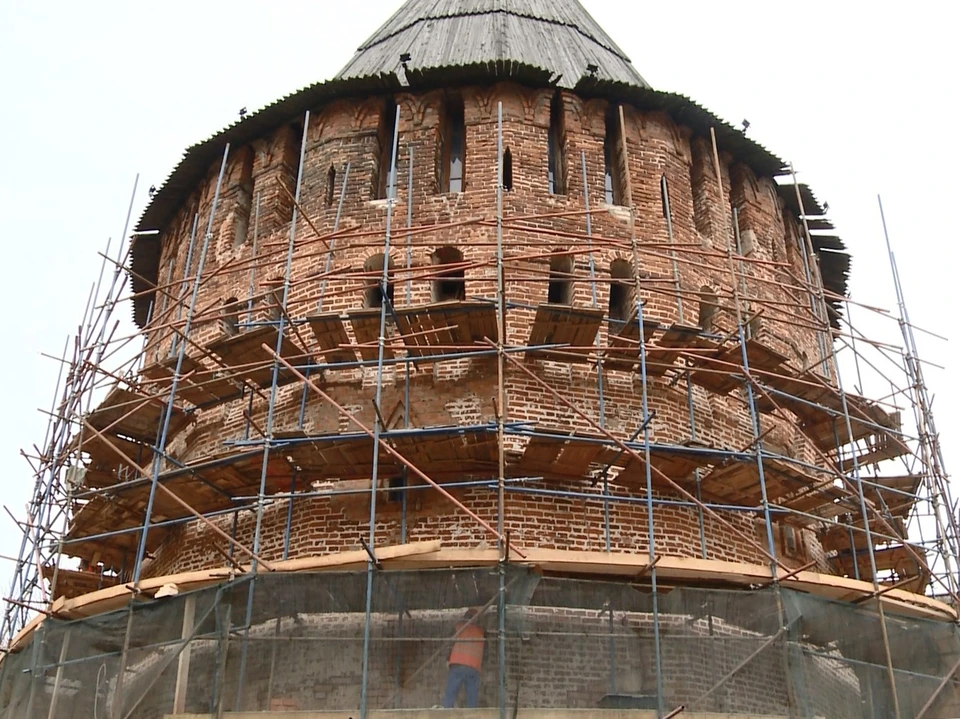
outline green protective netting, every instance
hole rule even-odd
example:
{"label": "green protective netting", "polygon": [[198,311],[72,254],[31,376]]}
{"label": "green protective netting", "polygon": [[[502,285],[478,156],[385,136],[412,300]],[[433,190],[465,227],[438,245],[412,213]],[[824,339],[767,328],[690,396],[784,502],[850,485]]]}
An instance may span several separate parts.
{"label": "green protective netting", "polygon": [[[655,596],[648,576],[635,581],[558,578],[511,566],[478,569],[335,573],[263,574],[160,600],[137,600],[117,611],[76,621],[46,620],[25,646],[5,657],[0,668],[0,716],[4,719],[161,719],[179,710],[197,714],[240,711],[382,711],[430,708],[441,705],[449,673],[448,660],[457,626],[471,608],[485,637],[477,705],[527,711],[584,710],[670,710],[682,704],[689,711],[738,715],[877,719],[895,716],[894,689],[901,717],[914,717],[926,706],[926,717],[960,717],[960,680],[952,674],[960,663],[960,637],[954,624],[886,614],[886,642],[875,601],[854,606],[770,586],[748,590],[659,586]],[[457,706],[465,704],[466,692],[458,693]]]}

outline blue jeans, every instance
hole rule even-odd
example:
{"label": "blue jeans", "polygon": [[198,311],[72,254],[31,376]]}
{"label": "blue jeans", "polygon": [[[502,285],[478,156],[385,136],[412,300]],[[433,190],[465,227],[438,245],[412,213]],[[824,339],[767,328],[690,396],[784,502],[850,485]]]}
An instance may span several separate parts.
{"label": "blue jeans", "polygon": [[443,708],[453,708],[459,693],[462,684],[466,694],[466,708],[477,708],[480,680],[480,672],[472,667],[458,664],[451,664],[449,668],[447,684],[442,703]]}

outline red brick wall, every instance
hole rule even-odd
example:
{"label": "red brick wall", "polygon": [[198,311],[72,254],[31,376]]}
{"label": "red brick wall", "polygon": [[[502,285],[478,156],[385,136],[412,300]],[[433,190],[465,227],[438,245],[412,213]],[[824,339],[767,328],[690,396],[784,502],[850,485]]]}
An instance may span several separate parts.
{"label": "red brick wall", "polygon": [[[393,215],[392,257],[395,266],[404,267],[408,245],[404,231],[408,198],[412,198],[413,226],[462,223],[415,236],[411,249],[413,268],[429,272],[431,252],[443,245],[454,245],[476,266],[466,270],[466,297],[496,299],[495,228],[464,220],[495,219],[497,160],[497,102],[503,102],[503,146],[512,150],[513,191],[503,193],[504,217],[583,210],[582,152],[592,208],[603,205],[603,123],[608,103],[563,94],[566,195],[547,193],[547,136],[551,93],[504,84],[463,90],[467,147],[464,193],[438,193],[438,129],[444,100],[440,91],[416,96],[400,93],[398,196]],[[645,315],[666,324],[680,320],[670,255],[659,245],[668,242],[667,224],[661,210],[660,177],[666,175],[670,193],[685,324],[696,324],[701,286],[713,287],[729,311],[718,312],[718,331],[729,331],[736,326],[730,298],[733,286],[726,249],[732,237],[730,218],[723,205],[712,160],[712,147],[665,115],[624,107],[631,187],[640,249],[641,292]],[[311,112],[303,170],[301,204],[313,224],[321,232],[331,232],[339,200],[345,164],[350,164],[340,228],[362,228],[372,233],[362,239],[339,243],[332,256],[333,275],[325,285],[316,277],[325,271],[327,252],[303,217],[297,227],[287,311],[295,319],[317,311],[340,311],[363,306],[364,260],[382,250],[388,203],[372,199],[383,98],[342,100]],[[292,202],[279,187],[294,189],[301,131],[296,120],[244,148],[235,148],[227,165],[190,339],[202,346],[221,333],[219,311],[225,299],[236,297],[243,306],[252,297],[255,321],[265,319],[267,282],[283,277]],[[818,357],[815,331],[790,304],[805,301],[794,289],[802,274],[795,222],[783,213],[771,178],[760,178],[721,151],[722,199],[740,210],[740,231],[750,230],[750,260],[736,263],[750,297],[786,303],[765,305],[759,330],[766,341],[799,365]],[[422,365],[411,371],[413,426],[472,424],[495,421],[496,363],[488,358]],[[597,550],[605,546],[602,503],[508,492],[506,523],[518,545]],[[536,305],[546,301],[548,260],[543,257],[515,259],[552,250],[587,247],[584,239],[521,231],[508,223],[504,231],[508,301],[507,344],[526,345]],[[328,552],[356,547],[367,518],[362,500],[300,499],[295,503],[290,555]],[[595,278],[591,282],[587,254],[576,255],[575,306],[591,307],[595,289],[597,306],[607,309],[609,264],[618,257],[632,260],[627,208],[605,208],[593,218]],[[161,282],[196,271],[219,164],[213,166],[164,235]],[[737,450],[750,445],[753,438],[750,415],[739,390],[727,398],[693,387],[696,438],[710,446]],[[257,434],[247,425],[245,399],[196,412],[196,422],[171,443],[168,450],[181,461],[194,461],[223,448],[223,442]],[[539,428],[591,431],[591,427],[518,370],[507,368],[507,421],[525,421]],[[492,539],[449,505],[433,499],[407,517],[407,539],[441,538],[446,545],[473,546]],[[653,378],[648,381],[649,407],[657,413],[651,425],[651,440],[680,443],[690,437],[687,392],[684,383]],[[600,419],[597,374],[593,367],[526,358],[524,364],[589,415]],[[641,387],[637,373],[608,369],[604,374],[605,426],[618,437],[628,438],[641,423]],[[176,531],[156,557],[150,573],[164,573],[223,563],[207,531],[191,525]],[[701,556],[697,512],[689,507],[658,506],[654,513],[657,552]],[[372,424],[376,376],[374,369],[327,370],[325,391]],[[611,542],[615,550],[647,552],[646,507],[638,504],[611,504]],[[764,562],[761,552],[709,517],[705,526],[707,557]],[[167,356],[173,338],[168,324],[187,311],[159,298],[148,334],[148,361]],[[342,431],[347,426],[335,411],[312,396],[306,402],[303,427],[309,433]],[[798,440],[796,427],[764,416],[765,441],[785,452],[813,460]],[[265,557],[281,554],[287,513],[282,502],[267,508],[262,543]],[[296,428],[301,404],[301,389],[293,385],[278,390],[273,430]],[[399,305],[430,302],[430,282],[422,278],[396,281],[395,301]],[[549,231],[582,236],[586,232],[583,216],[542,218],[528,224]],[[405,375],[401,365],[384,370],[382,407],[402,402]],[[476,513],[495,520],[495,492],[474,488],[461,496]],[[400,542],[400,519],[394,507],[378,514],[377,542]],[[729,521],[765,545],[756,516],[727,512]],[[255,396],[250,407],[254,425],[265,427],[268,402]],[[812,534],[806,533],[796,563],[821,555]],[[248,512],[238,518],[238,539],[250,541],[253,518]],[[191,269],[185,267],[194,213],[200,212]],[[586,482],[537,486],[595,492]],[[614,492],[643,498],[642,486],[614,487]],[[327,203],[330,167],[335,168],[333,203]],[[413,149],[413,185],[408,187],[408,152]],[[513,437],[508,449],[519,450],[525,440]],[[756,311],[762,304],[755,299],[745,311]]]}

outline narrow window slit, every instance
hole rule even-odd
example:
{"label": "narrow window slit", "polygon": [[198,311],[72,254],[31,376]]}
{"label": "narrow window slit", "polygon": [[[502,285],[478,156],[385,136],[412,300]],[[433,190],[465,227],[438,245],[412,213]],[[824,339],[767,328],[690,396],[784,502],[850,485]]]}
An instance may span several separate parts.
{"label": "narrow window slit", "polygon": [[436,277],[432,281],[432,300],[436,302],[460,300],[464,300],[466,296],[465,289],[465,274],[463,266],[464,259],[461,251],[451,246],[444,246],[435,250],[431,257],[431,262],[434,266],[457,265],[449,270],[438,271]]}
{"label": "narrow window slit", "polygon": [[551,101],[549,133],[548,134],[548,187],[550,193],[559,195],[566,194],[566,190],[564,174],[564,140],[563,117],[563,105],[559,93],[555,93]]}
{"label": "narrow window slit", "polygon": [[574,285],[573,280],[574,261],[573,256],[556,252],[550,259],[550,264],[547,301],[551,304],[572,305]]}
{"label": "narrow window slit", "polygon": [[502,186],[505,191],[511,191],[513,188],[513,163],[511,150],[508,148],[504,150],[502,160]]}
{"label": "narrow window slit", "polygon": [[452,98],[447,103],[444,113],[444,121],[441,139],[442,151],[442,165],[443,169],[441,186],[443,192],[454,193],[460,193],[464,190],[466,150],[465,139],[466,138],[463,101],[459,98]]}
{"label": "narrow window slit", "polygon": [[611,330],[618,331],[631,316],[634,300],[633,284],[634,276],[632,264],[623,259],[614,259],[610,266],[610,286],[608,310],[608,315],[611,322]]}
{"label": "narrow window slit", "polygon": [[391,306],[394,301],[393,262],[387,259],[387,280],[385,294],[382,283],[384,264],[384,256],[382,252],[368,257],[363,266],[364,274],[364,308],[380,308],[383,304],[384,294]]}
{"label": "narrow window slit", "polygon": [[231,297],[224,301],[221,313],[221,328],[224,334],[228,336],[236,336],[239,332],[239,315],[241,308],[237,298]]}
{"label": "narrow window slit", "polygon": [[336,178],[336,171],[332,164],[328,171],[325,196],[325,201],[326,207],[331,207],[333,204],[335,192]]}

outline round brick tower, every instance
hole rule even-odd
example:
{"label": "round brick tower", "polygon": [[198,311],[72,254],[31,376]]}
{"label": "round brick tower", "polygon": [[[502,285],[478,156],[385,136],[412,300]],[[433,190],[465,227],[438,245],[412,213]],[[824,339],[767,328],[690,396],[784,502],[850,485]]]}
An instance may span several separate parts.
{"label": "round brick tower", "polygon": [[[70,446],[74,504],[60,553],[81,563],[51,576],[62,614],[74,619],[116,608],[131,589],[174,643],[193,648],[193,665],[131,640],[135,602],[116,617],[117,659],[104,680],[91,662],[75,680],[105,687],[115,716],[223,710],[382,711],[438,704],[457,621],[481,625],[487,637],[479,704],[498,708],[667,711],[684,702],[702,710],[784,716],[894,716],[925,701],[893,677],[918,656],[885,622],[937,635],[954,611],[925,595],[932,577],[923,548],[906,541],[907,505],[920,484],[861,483],[859,469],[907,453],[897,414],[841,388],[833,353],[850,260],[809,188],[790,181],[783,161],[685,97],[653,90],[577,1],[426,2],[410,0],[373,35],[335,78],[290,95],[191,148],[141,217],[130,252],[134,316],[146,339],[140,365],[87,414]],[[932,676],[953,660],[945,649],[923,658]]]}
{"label": "round brick tower", "polygon": [[[162,392],[177,361],[185,372],[160,474],[216,459],[231,477],[225,488],[240,503],[280,494],[284,499],[220,523],[267,559],[355,549],[371,518],[372,431],[453,497],[427,489],[428,481],[383,448],[377,462],[374,544],[440,539],[447,548],[495,547],[508,532],[514,547],[655,553],[766,564],[772,553],[791,567],[811,564],[832,572],[811,519],[769,512],[771,536],[766,532],[756,450],[778,457],[764,468],[768,502],[813,490],[832,476],[823,466],[837,447],[831,415],[814,416],[808,435],[757,391],[750,398],[737,374],[741,364],[827,389],[833,385],[827,312],[797,292],[814,275],[791,187],[774,182],[784,163],[684,100],[653,93],[613,42],[573,3],[529,17],[521,11],[462,16],[463,28],[412,2],[369,39],[335,80],[294,96],[310,115],[295,113],[289,99],[249,118],[190,154],[146,212],[139,229],[161,232],[135,241],[132,264],[140,277],[173,289],[140,292],[134,307],[148,338],[143,378]],[[150,533],[146,576],[217,566],[224,558],[210,548],[209,526],[190,524]],[[119,570],[136,562],[136,548],[90,546],[80,555]],[[343,409],[307,388],[285,364],[271,365],[280,329],[283,355]],[[477,26],[522,50],[517,57],[493,57]],[[183,472],[168,483],[196,493],[196,477]],[[257,450],[265,434],[272,436],[266,474]],[[152,522],[171,518],[160,495]],[[803,508],[835,499],[815,492]],[[207,511],[227,499],[212,489]],[[720,129],[715,165],[710,128]],[[571,48],[557,59],[542,48]]]}

